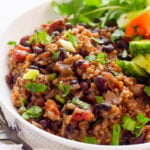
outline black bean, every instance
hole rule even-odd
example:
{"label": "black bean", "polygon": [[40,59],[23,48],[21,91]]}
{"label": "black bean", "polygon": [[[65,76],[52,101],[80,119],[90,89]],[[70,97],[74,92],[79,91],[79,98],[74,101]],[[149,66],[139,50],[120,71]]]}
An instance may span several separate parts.
{"label": "black bean", "polygon": [[47,128],[48,124],[47,120],[45,119],[42,120],[41,121],[40,119],[39,124],[41,124],[44,129]]}
{"label": "black bean", "polygon": [[74,26],[70,23],[66,23],[66,29],[69,30],[67,29],[72,29],[73,27]]}
{"label": "black bean", "polygon": [[111,108],[111,104],[107,103],[103,103],[101,104],[100,105],[100,109],[106,111],[110,111],[112,107]]}
{"label": "black bean", "polygon": [[128,60],[128,61],[132,59],[132,56],[128,53],[124,58],[123,52],[120,53],[116,56],[121,60]]}
{"label": "black bean", "polygon": [[75,61],[73,65],[75,69],[76,69],[82,65],[84,62],[85,64],[85,60],[78,60],[76,61]]}
{"label": "black bean", "polygon": [[71,80],[70,83],[71,85],[78,84],[78,80]]}
{"label": "black bean", "polygon": [[60,36],[60,32],[58,31],[54,31],[51,36],[53,37]]}
{"label": "black bean", "polygon": [[105,45],[110,44],[111,43],[110,39],[104,36],[101,36],[100,39],[103,43]]}
{"label": "black bean", "polygon": [[81,88],[84,93],[88,91],[88,87],[89,88],[87,83],[85,82],[81,82],[80,84]]}
{"label": "black bean", "polygon": [[28,68],[33,69],[39,70],[39,67],[35,65],[32,65]]}
{"label": "black bean", "polygon": [[65,49],[63,48],[59,48],[60,53],[59,58],[60,61],[62,61],[67,58],[67,53]]}
{"label": "black bean", "polygon": [[110,53],[111,52],[115,49],[113,45],[103,45],[102,51],[107,52],[105,53]]}
{"label": "black bean", "polygon": [[34,53],[40,54],[45,51],[44,50],[42,47],[34,47],[33,49]]}
{"label": "black bean", "polygon": [[127,43],[125,43],[127,42],[121,39],[120,39],[116,41],[116,44],[117,48],[122,49],[127,49],[128,47]]}
{"label": "black bean", "polygon": [[79,52],[81,56],[85,57],[89,55],[90,51],[88,51],[83,49],[82,48]]}
{"label": "black bean", "polygon": [[56,132],[57,132],[60,127],[60,125],[61,125],[59,121],[54,121],[56,122],[52,121],[49,121],[48,126],[49,128]]}
{"label": "black bean", "polygon": [[14,84],[13,83],[13,75],[12,77],[11,73],[8,73],[6,76],[6,81],[8,85]]}
{"label": "black bean", "polygon": [[84,23],[80,23],[79,25],[84,27],[85,28],[89,28],[89,26],[88,25]]}
{"label": "black bean", "polygon": [[93,112],[95,116],[97,119],[100,118],[101,118],[101,112],[100,107],[97,103],[93,108]]}
{"label": "black bean", "polygon": [[55,72],[53,64],[48,64],[46,67],[46,71],[50,73],[51,73]]}
{"label": "black bean", "polygon": [[21,38],[20,43],[21,45],[26,47],[30,47],[29,41],[30,37],[31,36],[25,36]]}
{"label": "black bean", "polygon": [[71,109],[65,111],[66,116],[67,115],[72,115],[74,110],[69,110]]}
{"label": "black bean", "polygon": [[139,144],[144,143],[145,139],[145,132],[143,132],[139,137],[135,138],[135,139],[133,143],[134,144]]}
{"label": "black bean", "polygon": [[99,75],[99,76],[95,78],[95,81],[94,79],[95,84],[100,91],[101,92],[103,92],[107,90],[106,81],[106,79],[104,77]]}
{"label": "black bean", "polygon": [[121,140],[120,145],[127,145],[131,144],[130,139],[134,137],[134,136],[130,131],[124,130],[123,129],[122,136]]}

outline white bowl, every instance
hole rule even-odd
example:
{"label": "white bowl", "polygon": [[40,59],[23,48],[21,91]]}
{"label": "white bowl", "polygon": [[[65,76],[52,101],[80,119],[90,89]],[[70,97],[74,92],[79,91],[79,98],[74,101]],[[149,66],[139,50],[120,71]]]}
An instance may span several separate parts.
{"label": "white bowl", "polygon": [[45,23],[50,20],[52,20],[58,18],[58,16],[50,11],[50,2],[46,2],[41,5],[32,9],[24,14],[20,15],[16,20],[12,22],[1,37],[0,52],[0,69],[1,67],[0,74],[0,86],[1,84],[0,93],[0,100],[2,109],[10,125],[18,128],[20,132],[19,133],[22,138],[30,145],[34,148],[43,148],[48,149],[50,148],[54,150],[59,150],[57,149],[66,150],[66,149],[70,150],[74,148],[87,150],[149,150],[150,148],[150,143],[141,144],[137,145],[123,146],[108,146],[96,145],[86,144],[79,142],[68,140],[64,138],[59,137],[46,132],[32,125],[23,119],[16,111],[12,104],[10,96],[10,90],[7,85],[5,81],[5,75],[7,74],[8,70],[7,64],[8,58],[7,59],[8,50],[7,41],[13,40],[17,41],[23,36],[32,33],[36,27],[37,27],[41,24]]}

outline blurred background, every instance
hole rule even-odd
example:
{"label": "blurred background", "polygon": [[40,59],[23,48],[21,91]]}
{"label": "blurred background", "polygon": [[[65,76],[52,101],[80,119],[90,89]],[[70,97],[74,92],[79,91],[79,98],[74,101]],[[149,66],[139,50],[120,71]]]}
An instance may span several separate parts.
{"label": "blurred background", "polygon": [[15,18],[27,10],[31,8],[40,4],[45,1],[49,1],[47,0],[0,0],[0,34],[2,33],[5,27],[6,26]]}

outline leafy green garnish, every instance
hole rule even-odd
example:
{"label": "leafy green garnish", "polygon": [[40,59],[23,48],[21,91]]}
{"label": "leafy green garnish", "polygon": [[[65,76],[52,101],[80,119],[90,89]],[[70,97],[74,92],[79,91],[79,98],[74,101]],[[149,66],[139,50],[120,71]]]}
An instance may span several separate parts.
{"label": "leafy green garnish", "polygon": [[63,95],[61,96],[65,97],[70,93],[71,89],[70,90],[70,85],[63,85],[63,83],[64,82],[60,81],[58,87],[63,93]]}
{"label": "leafy green garnish", "polygon": [[92,26],[97,24],[93,21],[95,21],[95,19],[100,18],[99,24],[103,26],[101,27],[104,27],[106,23],[113,20],[115,22],[123,13],[140,10],[144,9],[148,5],[147,0],[106,0],[108,1],[102,0],[78,0],[72,0],[65,2],[61,3],[61,4],[54,1],[53,1],[52,5],[54,10],[60,14],[69,16],[69,21],[75,24],[82,22]]}
{"label": "leafy green garnish", "polygon": [[143,128],[145,124],[147,124],[150,120],[149,118],[145,117],[144,116],[142,113],[139,113],[136,117],[136,118],[138,122],[137,122],[127,115],[123,117],[122,122],[122,127],[127,130],[131,131],[137,136],[135,137],[139,137],[141,134],[142,128]]}
{"label": "leafy green garnish", "polygon": [[60,94],[56,94],[54,97],[56,101],[61,102],[59,103],[65,104],[66,101],[64,97],[63,98]]}
{"label": "leafy green garnish", "polygon": [[100,104],[104,102],[104,98],[101,96],[95,96],[97,103]]}
{"label": "leafy green garnish", "polygon": [[83,140],[84,143],[93,144],[98,144],[98,142],[96,138],[95,137],[85,136]]}
{"label": "leafy green garnish", "polygon": [[150,86],[145,86],[144,91],[149,97],[150,95]]}
{"label": "leafy green garnish", "polygon": [[119,140],[120,136],[121,128],[119,124],[114,124],[113,126],[112,139],[112,143],[111,141],[112,145],[119,145]]}
{"label": "leafy green garnish", "polygon": [[72,99],[72,103],[82,108],[82,109],[86,109],[85,110],[90,108],[91,106],[91,105],[87,103],[82,101],[79,99],[75,97],[75,98]]}
{"label": "leafy green garnish", "polygon": [[30,80],[35,80],[39,73],[39,70],[31,69],[30,68],[27,72],[27,73],[24,74],[23,78],[27,80],[27,79]]}
{"label": "leafy green garnish", "polygon": [[26,101],[27,102],[25,98],[22,97],[20,100],[21,102],[21,107],[18,109],[21,110],[23,112],[27,111],[26,110],[26,106],[25,108]]}
{"label": "leafy green garnish", "polygon": [[78,22],[79,16],[79,15],[81,11],[84,7],[84,1],[82,0],[71,0],[68,2],[64,2],[61,4],[58,3],[54,1],[52,2],[52,6],[55,11],[63,15],[67,15],[71,16],[72,14],[73,18],[72,20],[71,18],[71,22],[74,24],[76,24]]}
{"label": "leafy green garnish", "polygon": [[120,74],[118,72],[112,71],[112,73],[114,76],[118,76]]}
{"label": "leafy green garnish", "polygon": [[22,115],[23,118],[27,120],[31,118],[34,118],[38,120],[42,115],[43,114],[43,110],[38,106],[33,106],[31,107],[25,111]]}
{"label": "leafy green garnish", "polygon": [[71,34],[71,29],[69,29],[64,36],[64,37],[68,37],[69,41],[71,42],[73,46],[77,47],[78,43],[78,39],[75,35]]}
{"label": "leafy green garnish", "polygon": [[39,84],[30,82],[26,84],[25,87],[28,91],[31,91],[37,93],[45,92],[47,90],[47,86],[44,84]]}
{"label": "leafy green garnish", "polygon": [[123,129],[129,130],[130,131],[134,131],[137,125],[136,121],[132,119],[132,118],[127,115],[125,115],[122,120],[122,125]]}
{"label": "leafy green garnish", "polygon": [[49,52],[53,54],[52,58],[57,59],[59,58],[60,52],[61,51],[52,51],[52,50]]}
{"label": "leafy green garnish", "polygon": [[101,53],[97,55],[96,61],[100,62],[101,64],[105,64],[106,62],[106,54],[105,53]]}
{"label": "leafy green garnish", "polygon": [[37,30],[29,40],[29,42],[30,44],[34,42],[36,43],[40,43],[39,42],[44,45],[50,43],[51,43],[51,38],[46,31],[42,30],[38,30],[38,32]]}
{"label": "leafy green garnish", "polygon": [[121,38],[122,37],[126,36],[125,35],[125,34],[122,30],[119,29],[115,30],[111,36],[111,40],[114,44],[116,40]]}
{"label": "leafy green garnish", "polygon": [[96,56],[94,55],[89,55],[91,56],[87,56],[86,55],[85,60],[89,61],[93,61],[96,60]]}
{"label": "leafy green garnish", "polygon": [[52,73],[48,75],[49,77],[49,81],[53,81],[57,76],[57,73]]}
{"label": "leafy green garnish", "polygon": [[13,46],[16,46],[17,42],[15,41],[10,41],[6,44]]}

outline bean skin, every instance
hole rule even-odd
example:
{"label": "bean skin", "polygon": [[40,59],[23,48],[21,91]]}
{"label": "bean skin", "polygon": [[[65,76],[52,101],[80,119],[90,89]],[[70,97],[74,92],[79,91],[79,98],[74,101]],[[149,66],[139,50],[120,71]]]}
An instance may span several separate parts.
{"label": "bean skin", "polygon": [[20,43],[21,45],[26,47],[30,47],[29,41],[30,37],[30,36],[27,35],[27,36],[22,37],[20,41]]}
{"label": "bean skin", "polygon": [[65,49],[63,48],[59,48],[60,53],[59,58],[60,61],[62,61],[67,58],[67,53]]}
{"label": "bean skin", "polygon": [[95,84],[100,91],[101,92],[103,92],[107,90],[106,81],[106,79],[104,77],[99,75],[99,76],[95,78],[95,81],[94,79]]}
{"label": "bean skin", "polygon": [[102,51],[107,52],[105,53],[110,53],[111,52],[115,49],[113,45],[103,45]]}

